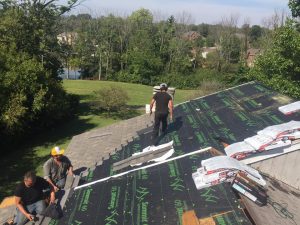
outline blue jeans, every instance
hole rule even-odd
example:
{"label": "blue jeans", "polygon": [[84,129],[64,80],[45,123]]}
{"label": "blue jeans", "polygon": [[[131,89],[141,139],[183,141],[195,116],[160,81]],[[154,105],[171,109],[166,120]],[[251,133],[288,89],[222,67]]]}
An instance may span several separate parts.
{"label": "blue jeans", "polygon": [[[45,210],[46,206],[45,202],[43,199],[32,204],[24,206],[25,209],[28,213],[33,214],[40,214]],[[28,220],[22,212],[17,208],[16,216],[14,220],[14,223],[17,225],[24,225]]]}
{"label": "blue jeans", "polygon": [[152,145],[156,145],[158,144],[158,140],[160,124],[162,124],[162,133],[165,133],[167,129],[168,124],[167,123],[168,113],[165,113],[155,112],[154,125],[152,135]]}
{"label": "blue jeans", "polygon": [[62,189],[64,188],[66,181],[66,177],[63,178],[57,181],[55,185],[59,188]]}

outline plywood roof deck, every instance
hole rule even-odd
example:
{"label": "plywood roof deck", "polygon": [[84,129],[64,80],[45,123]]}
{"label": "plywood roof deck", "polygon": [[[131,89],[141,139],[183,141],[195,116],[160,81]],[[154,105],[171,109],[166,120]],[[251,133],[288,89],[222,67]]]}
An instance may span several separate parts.
{"label": "plywood roof deck", "polygon": [[269,204],[263,207],[259,207],[251,201],[243,197],[243,201],[251,217],[257,225],[269,224],[272,225],[294,225],[299,224],[300,218],[300,191],[294,188],[287,185],[282,182],[271,178],[267,178],[267,193],[269,197]]}

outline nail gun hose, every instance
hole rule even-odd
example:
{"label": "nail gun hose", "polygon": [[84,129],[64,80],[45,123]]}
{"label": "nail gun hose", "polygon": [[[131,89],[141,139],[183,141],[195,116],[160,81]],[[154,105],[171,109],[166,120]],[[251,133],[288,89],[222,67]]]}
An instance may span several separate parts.
{"label": "nail gun hose", "polygon": [[268,198],[268,203],[271,205],[278,215],[279,215],[283,218],[292,220],[293,221],[295,225],[297,225],[296,220],[295,222],[294,217],[293,213],[289,212],[287,208],[288,208],[288,204],[287,203],[283,203],[281,204],[275,201],[274,201],[270,198]]}

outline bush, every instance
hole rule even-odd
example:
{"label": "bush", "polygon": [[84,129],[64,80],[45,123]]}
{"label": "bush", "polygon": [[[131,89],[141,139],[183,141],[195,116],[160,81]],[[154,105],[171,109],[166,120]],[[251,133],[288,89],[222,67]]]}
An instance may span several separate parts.
{"label": "bush", "polygon": [[220,82],[223,78],[223,75],[219,72],[214,70],[204,69],[203,68],[196,70],[194,73],[188,74],[183,75],[183,74],[170,73],[165,75],[161,75],[156,81],[159,82],[164,82],[168,84],[170,86],[175,87],[179,89],[196,89],[205,81],[209,81],[220,80]]}
{"label": "bush", "polygon": [[97,91],[95,93],[98,99],[98,100],[94,102],[96,108],[100,110],[108,112],[108,113],[121,111],[125,109],[126,104],[129,99],[128,95],[126,91],[117,86],[109,86],[111,87],[104,88]]}
{"label": "bush", "polygon": [[193,95],[189,96],[189,99],[193,99],[217,92],[221,90],[223,90],[227,87],[224,84],[219,81],[215,80],[206,80],[201,83],[201,84],[197,89],[197,90]]}
{"label": "bush", "polygon": [[168,84],[170,86],[175,87],[179,89],[183,89],[194,88],[198,87],[200,85],[199,81],[195,79],[195,74],[186,75],[176,74],[174,74],[170,73],[160,77],[160,82],[164,82]]}

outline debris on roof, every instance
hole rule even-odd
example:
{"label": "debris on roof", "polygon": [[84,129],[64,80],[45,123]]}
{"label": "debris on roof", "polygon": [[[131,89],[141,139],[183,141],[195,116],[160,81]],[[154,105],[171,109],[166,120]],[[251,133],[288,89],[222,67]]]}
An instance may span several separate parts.
{"label": "debris on roof", "polygon": [[147,162],[151,162],[152,161],[157,162],[165,160],[173,155],[174,151],[173,145],[173,141],[171,141],[171,142],[157,146],[149,146],[145,148],[140,152],[133,153],[131,157],[125,159],[120,161],[113,164],[113,171],[116,171],[125,168],[129,166],[133,166],[140,165]]}

